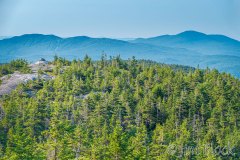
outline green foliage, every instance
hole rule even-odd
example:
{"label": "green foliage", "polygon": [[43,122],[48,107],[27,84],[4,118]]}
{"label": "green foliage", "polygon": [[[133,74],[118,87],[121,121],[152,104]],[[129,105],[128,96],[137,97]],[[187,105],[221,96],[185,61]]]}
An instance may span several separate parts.
{"label": "green foliage", "polygon": [[13,73],[14,71],[18,71],[24,73],[28,73],[30,72],[30,68],[28,66],[28,62],[26,60],[20,59],[16,59],[18,60],[14,60],[7,64],[4,64],[0,65],[0,77],[5,75]]}
{"label": "green foliage", "polygon": [[[55,79],[48,81],[34,81],[21,85],[9,95],[0,98],[0,159],[107,159],[123,160],[130,159],[208,159],[239,159],[240,147],[240,114],[239,110],[240,104],[240,81],[225,73],[220,73],[215,70],[201,70],[178,66],[171,66],[142,60],[138,62],[134,57],[129,60],[121,60],[120,56],[109,60],[103,55],[101,61],[92,61],[90,57],[86,56],[83,61],[79,60],[69,61],[56,56],[53,60]],[[27,63],[21,59],[1,66],[1,75],[7,74],[17,70],[27,72]],[[227,146],[233,148],[234,154],[219,154],[214,152],[215,147],[222,148]],[[21,92],[21,86],[36,93],[31,95]]]}

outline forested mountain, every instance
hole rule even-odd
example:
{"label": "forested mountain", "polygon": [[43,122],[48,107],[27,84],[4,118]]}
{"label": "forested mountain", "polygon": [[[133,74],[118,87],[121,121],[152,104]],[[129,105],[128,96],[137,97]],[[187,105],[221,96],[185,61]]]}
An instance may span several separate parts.
{"label": "forested mountain", "polygon": [[184,48],[196,51],[205,55],[223,55],[240,56],[239,52],[240,50],[240,42],[236,40],[230,38],[226,36],[220,35],[208,35],[200,32],[192,31],[187,31],[174,35],[166,35],[155,37],[143,39],[143,38],[136,39],[130,42],[138,43],[151,44],[151,45],[160,46]]}
{"label": "forested mountain", "polygon": [[[164,57],[168,53],[169,58],[174,57],[178,56],[179,57],[193,54],[184,49],[176,49],[169,47],[163,47],[155,46],[147,44],[138,44],[120,40],[105,38],[93,38],[84,36],[80,36],[67,38],[62,38],[52,35],[30,34],[26,35],[18,36],[8,39],[0,40],[0,53],[1,57],[0,62],[7,62],[13,59],[19,58],[23,58],[31,61],[35,61],[41,57],[47,58],[57,55],[70,59],[76,58],[83,58],[87,54],[93,57],[93,59],[100,59],[102,51],[112,56],[115,56],[119,54],[124,58],[127,58],[133,56],[135,52],[139,58],[144,59],[151,59],[150,57],[155,55],[159,58]],[[178,53],[182,53],[179,56]],[[155,54],[158,53],[158,55]]]}
{"label": "forested mountain", "polygon": [[54,67],[52,71],[38,71],[39,75],[46,72],[56,78],[48,81],[38,79],[21,85],[9,95],[2,96],[0,102],[0,159],[24,159],[63,159],[100,159],[131,160],[184,159],[212,160],[217,159],[240,159],[240,81],[228,74],[208,69],[204,70],[156,64],[150,61],[139,61],[134,58],[124,61],[117,57],[107,60],[106,56],[102,56],[100,61],[92,61],[90,57],[86,56],[83,61],[79,60],[68,61],[62,58],[56,57],[52,63]]}
{"label": "forested mountain", "polygon": [[120,54],[123,59],[127,59],[129,57],[134,56],[138,59],[148,59],[169,64],[173,64],[188,65],[188,66],[204,68],[208,67],[212,69],[215,68],[222,72],[224,71],[232,74],[237,77],[240,77],[239,68],[240,70],[240,42],[238,41],[222,35],[209,35],[194,31],[188,31],[175,35],[166,35],[150,38],[140,38],[133,40],[121,40],[106,38],[93,38],[85,36],[80,36],[67,38],[63,38],[53,35],[31,34],[16,36],[11,38],[0,40],[0,57],[1,55],[0,63],[5,63],[18,58],[22,58],[31,61],[35,61],[42,57],[47,59],[56,55],[66,58],[70,60],[80,58],[84,58],[84,55],[88,54],[95,60],[100,59],[102,52],[112,56],[116,56]]}

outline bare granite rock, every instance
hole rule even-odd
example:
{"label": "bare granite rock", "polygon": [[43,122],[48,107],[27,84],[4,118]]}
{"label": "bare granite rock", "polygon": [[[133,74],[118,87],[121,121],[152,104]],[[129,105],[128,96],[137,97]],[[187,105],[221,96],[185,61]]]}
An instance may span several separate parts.
{"label": "bare granite rock", "polygon": [[[0,96],[6,94],[8,94],[20,84],[23,83],[25,83],[31,80],[36,80],[38,78],[38,74],[37,73],[29,74],[22,74],[18,72],[16,72],[10,75],[7,75],[1,78],[2,82],[1,86],[0,87]],[[44,80],[49,80],[53,78],[53,77],[46,74],[44,74],[39,77],[40,78]]]}
{"label": "bare granite rock", "polygon": [[33,73],[37,73],[39,69],[40,70],[47,71],[51,71],[53,69],[53,65],[50,65],[49,62],[43,59],[40,60],[34,63],[29,65],[29,66],[31,69]]}
{"label": "bare granite rock", "polygon": [[38,70],[42,70],[44,71],[52,69],[53,67],[52,65],[48,65],[49,63],[43,59],[40,59],[42,60],[35,62],[37,63],[31,64],[29,65],[32,71],[32,73],[28,74],[23,74],[17,71],[12,74],[4,76],[0,78],[2,82],[0,86],[0,96],[11,93],[12,90],[16,89],[17,86],[22,83],[25,83],[31,80],[35,80],[38,78],[45,80],[50,80],[54,78],[54,77],[47,74],[41,74],[39,78],[38,73],[37,75]]}

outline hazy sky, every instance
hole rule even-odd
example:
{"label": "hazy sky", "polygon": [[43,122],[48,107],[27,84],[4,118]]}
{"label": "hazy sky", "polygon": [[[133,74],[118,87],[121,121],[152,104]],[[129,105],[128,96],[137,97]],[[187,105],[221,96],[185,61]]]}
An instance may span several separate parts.
{"label": "hazy sky", "polygon": [[224,34],[240,40],[240,0],[0,0],[0,36],[10,36],[31,33],[54,34],[65,37],[69,36],[84,35],[96,37],[128,38],[133,37],[148,37],[166,34],[173,34],[188,30],[195,30],[207,33],[214,33]]}

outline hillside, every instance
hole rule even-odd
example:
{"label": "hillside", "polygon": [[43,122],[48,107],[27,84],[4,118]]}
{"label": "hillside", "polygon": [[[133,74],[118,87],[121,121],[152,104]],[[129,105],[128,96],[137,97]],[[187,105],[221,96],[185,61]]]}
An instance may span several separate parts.
{"label": "hillside", "polygon": [[34,159],[38,160],[51,159],[114,159],[122,160],[129,159],[194,159],[198,160],[207,159],[240,159],[240,115],[239,111],[240,103],[240,81],[229,74],[220,73],[216,70],[202,70],[179,66],[170,66],[142,60],[138,61],[133,58],[125,61],[116,56],[109,60],[104,55],[100,61],[93,61],[87,56],[82,60],[70,61],[57,57],[51,62],[52,70],[41,70],[40,74],[49,74],[56,78],[47,80],[37,79],[20,85],[8,95],[0,97],[0,159]]}

